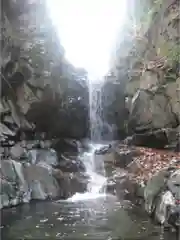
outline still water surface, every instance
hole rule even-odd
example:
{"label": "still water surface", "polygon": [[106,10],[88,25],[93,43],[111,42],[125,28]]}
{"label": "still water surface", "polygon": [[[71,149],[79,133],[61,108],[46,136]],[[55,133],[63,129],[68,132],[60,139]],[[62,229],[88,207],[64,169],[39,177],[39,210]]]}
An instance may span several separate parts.
{"label": "still water surface", "polygon": [[154,225],[142,210],[125,201],[120,202],[113,196],[98,195],[93,198],[79,201],[74,200],[55,202],[37,202],[9,209],[4,209],[2,212],[2,223],[1,232],[2,240],[13,240],[44,239],[52,240],[56,239],[69,240],[158,240],[162,239],[169,240],[174,240],[176,239],[173,233],[162,234],[162,229],[159,227]]}

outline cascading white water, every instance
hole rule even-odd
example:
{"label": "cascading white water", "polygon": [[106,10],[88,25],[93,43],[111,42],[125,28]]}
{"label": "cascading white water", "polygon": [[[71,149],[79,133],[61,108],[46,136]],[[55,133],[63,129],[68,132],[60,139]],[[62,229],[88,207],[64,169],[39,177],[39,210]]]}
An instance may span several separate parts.
{"label": "cascading white water", "polygon": [[103,146],[102,141],[102,137],[103,129],[104,125],[102,119],[101,90],[101,85],[90,82],[89,87],[89,98],[90,126],[90,135],[91,139],[90,148],[89,152],[87,152],[83,153],[80,157],[83,162],[85,165],[87,174],[89,175],[90,179],[90,180],[87,187],[87,192],[83,194],[76,194],[68,200],[74,201],[85,200],[85,199],[89,200],[90,199],[99,197],[103,197],[105,194],[103,186],[105,186],[106,181],[104,163],[103,159],[99,155],[97,160],[97,157],[96,159],[95,151]]}
{"label": "cascading white water", "polygon": [[90,118],[90,137],[92,142],[94,143],[98,143],[102,141],[103,124],[102,117],[102,106],[101,102],[102,98],[101,93],[101,85],[96,83],[90,82],[89,83],[89,104],[90,110],[89,108]]}
{"label": "cascading white water", "polygon": [[90,81],[89,84],[89,102],[90,110],[89,108],[90,116],[90,128],[91,146],[91,150],[89,154],[88,159],[86,156],[85,164],[87,172],[90,175],[91,179],[90,184],[89,182],[88,188],[89,192],[96,194],[102,191],[102,187],[105,183],[106,181],[105,174],[104,161],[99,156],[98,158],[98,162],[96,158],[95,152],[98,148],[102,147],[102,138],[103,130],[104,126],[102,118],[102,96],[101,91],[102,87],[101,83],[95,83]]}

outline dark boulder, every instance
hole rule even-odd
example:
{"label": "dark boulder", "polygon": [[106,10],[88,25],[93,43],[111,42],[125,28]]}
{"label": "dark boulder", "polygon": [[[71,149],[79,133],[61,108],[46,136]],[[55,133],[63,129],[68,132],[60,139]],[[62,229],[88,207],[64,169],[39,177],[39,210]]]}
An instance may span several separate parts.
{"label": "dark boulder", "polygon": [[59,162],[59,164],[55,167],[57,168],[64,172],[68,172],[72,173],[79,172],[85,172],[86,168],[85,170],[85,166],[81,160],[75,159],[76,160],[67,159],[69,160],[64,160]]}
{"label": "dark boulder", "polygon": [[160,149],[165,147],[168,143],[168,139],[166,133],[164,129],[160,130],[158,130],[150,132],[146,132],[141,134],[135,134],[131,137],[126,138],[124,141],[125,144],[129,145],[142,146],[147,147]]}
{"label": "dark boulder", "polygon": [[58,139],[53,142],[52,147],[53,148],[57,151],[57,153],[61,155],[62,153],[66,153],[67,152],[71,154],[72,152],[73,156],[75,153],[75,155],[79,153],[82,147],[82,143],[81,145],[80,141],[73,139]]}
{"label": "dark boulder", "polygon": [[132,105],[129,118],[129,123],[128,127],[129,131],[131,131],[137,133],[144,131],[148,132],[152,130],[161,129],[166,127],[167,128],[174,128],[178,126],[177,118],[176,117],[174,113],[172,112],[171,105],[167,96],[161,92],[157,92],[155,93],[148,90],[141,90],[137,91],[132,100]]}
{"label": "dark boulder", "polygon": [[88,110],[85,106],[81,105],[78,103],[74,106],[67,108],[69,109],[62,108],[61,103],[62,102],[56,101],[42,101],[44,102],[35,103],[33,104],[27,114],[27,118],[30,122],[34,122],[36,125],[36,130],[40,132],[44,132],[48,133],[50,137],[54,137],[75,138],[80,139],[86,137],[88,130],[88,120],[87,118],[88,114]]}

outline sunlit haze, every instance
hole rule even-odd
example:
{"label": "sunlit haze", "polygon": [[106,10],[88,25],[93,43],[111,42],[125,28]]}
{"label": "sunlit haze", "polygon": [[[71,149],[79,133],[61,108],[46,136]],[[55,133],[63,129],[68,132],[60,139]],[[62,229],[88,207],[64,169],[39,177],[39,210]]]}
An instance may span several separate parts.
{"label": "sunlit haze", "polygon": [[126,9],[125,0],[47,0],[50,15],[59,35],[61,43],[65,49],[66,52],[65,57],[76,67],[84,67],[94,79],[102,76],[107,73],[111,52],[121,26],[122,26]]}

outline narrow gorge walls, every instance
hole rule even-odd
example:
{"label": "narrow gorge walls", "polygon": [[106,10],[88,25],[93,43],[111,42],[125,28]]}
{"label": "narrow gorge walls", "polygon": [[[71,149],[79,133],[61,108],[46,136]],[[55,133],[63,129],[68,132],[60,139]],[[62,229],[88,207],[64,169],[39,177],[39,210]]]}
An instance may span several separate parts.
{"label": "narrow gorge walls", "polygon": [[[164,1],[139,1],[135,2],[133,10],[127,12],[127,20],[125,25],[120,34],[124,36],[124,40],[120,39],[117,40],[116,53],[112,65],[111,71],[114,73],[116,81],[122,86],[126,99],[126,108],[129,113],[127,120],[128,135],[137,134],[149,134],[158,131],[164,131],[163,129],[175,129],[176,133],[176,139],[178,139],[178,127],[180,124],[180,76],[179,67],[180,51],[179,47],[180,41],[179,29],[180,11],[179,0]],[[169,134],[167,134],[167,130],[165,134],[165,142],[163,136],[164,145],[172,144],[172,140]],[[142,140],[139,144],[143,144]]]}
{"label": "narrow gorge walls", "polygon": [[87,73],[84,69],[77,69],[65,59],[65,51],[57,35],[53,25],[49,17],[45,2],[37,1],[23,1],[17,2],[8,0],[2,2],[1,42],[1,47],[2,53],[0,58],[1,66],[1,77],[2,81],[1,90],[0,110],[1,118],[1,134],[3,138],[15,136],[19,139],[18,131],[45,132],[48,137],[68,137],[81,138],[86,136],[88,132],[88,100]]}

